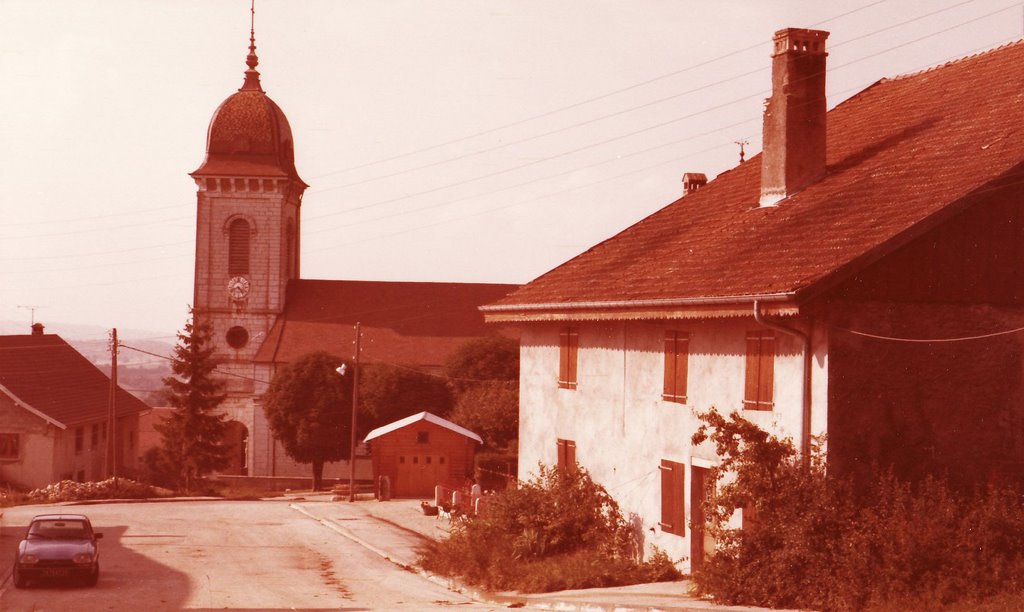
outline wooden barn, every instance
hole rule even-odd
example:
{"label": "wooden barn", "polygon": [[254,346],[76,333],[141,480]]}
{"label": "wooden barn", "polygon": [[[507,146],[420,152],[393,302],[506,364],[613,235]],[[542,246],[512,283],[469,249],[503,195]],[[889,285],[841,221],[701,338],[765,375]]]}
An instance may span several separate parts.
{"label": "wooden barn", "polygon": [[379,482],[380,476],[387,476],[391,484],[391,496],[396,497],[415,497],[428,498],[433,496],[435,486],[439,484],[458,489],[473,476],[476,445],[482,443],[482,439],[476,434],[456,424],[428,412],[421,412],[372,430],[364,440],[370,442],[374,482]]}

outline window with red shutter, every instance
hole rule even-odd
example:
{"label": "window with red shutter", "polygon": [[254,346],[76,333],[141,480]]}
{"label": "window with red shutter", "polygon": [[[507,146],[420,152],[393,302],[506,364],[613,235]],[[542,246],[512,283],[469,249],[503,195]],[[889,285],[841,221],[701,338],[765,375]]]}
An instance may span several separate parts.
{"label": "window with red shutter", "polygon": [[745,379],[744,408],[750,410],[773,410],[773,400],[775,341],[774,332],[760,330],[748,332],[746,338],[746,374]]}
{"label": "window with red shutter", "polygon": [[664,374],[663,399],[670,402],[686,403],[687,399],[688,342],[689,337],[687,332],[667,331],[665,335],[664,348]]}
{"label": "window with red shutter", "polygon": [[659,524],[664,532],[681,536],[685,536],[686,521],[685,504],[685,464],[662,459],[660,466],[661,476],[661,520]]}
{"label": "window with red shutter", "polygon": [[560,388],[575,389],[577,385],[577,367],[579,334],[576,328],[567,327],[560,330],[559,349],[559,372],[558,385]]}
{"label": "window with red shutter", "polygon": [[574,441],[562,439],[557,439],[557,468],[561,471],[575,471],[577,463],[576,460],[576,447]]}

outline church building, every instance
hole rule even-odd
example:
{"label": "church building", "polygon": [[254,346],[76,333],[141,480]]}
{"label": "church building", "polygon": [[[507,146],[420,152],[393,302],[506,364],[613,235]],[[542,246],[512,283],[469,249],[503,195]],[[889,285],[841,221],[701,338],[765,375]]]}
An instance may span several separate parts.
{"label": "church building", "polygon": [[[349,360],[354,354],[355,324],[361,323],[361,362],[411,366],[424,371],[439,373],[447,356],[468,339],[495,333],[484,322],[478,307],[506,296],[516,285],[452,283],[310,280],[300,276],[301,206],[306,184],[296,170],[292,132],[285,114],[261,87],[254,36],[252,32],[243,85],[216,109],[209,125],[205,161],[191,174],[198,188],[194,293],[193,302],[196,320],[210,324],[228,396],[221,409],[231,418],[230,437],[237,450],[228,475],[307,477],[311,468],[291,461],[270,433],[259,400],[279,367],[313,351],[324,350]],[[325,465],[325,478],[347,474],[347,463]],[[409,415],[422,411],[420,406],[408,406]]]}

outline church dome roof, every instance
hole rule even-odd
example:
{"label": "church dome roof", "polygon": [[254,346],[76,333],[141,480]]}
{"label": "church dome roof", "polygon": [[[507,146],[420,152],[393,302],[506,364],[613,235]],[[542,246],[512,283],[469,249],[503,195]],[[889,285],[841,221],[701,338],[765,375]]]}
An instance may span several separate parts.
{"label": "church dome roof", "polygon": [[208,130],[205,162],[192,175],[222,175],[268,177],[286,177],[302,182],[295,167],[292,133],[286,116],[277,104],[262,90],[256,66],[255,43],[252,39],[247,63],[249,68],[245,73],[245,82],[239,90],[224,100],[214,113]]}

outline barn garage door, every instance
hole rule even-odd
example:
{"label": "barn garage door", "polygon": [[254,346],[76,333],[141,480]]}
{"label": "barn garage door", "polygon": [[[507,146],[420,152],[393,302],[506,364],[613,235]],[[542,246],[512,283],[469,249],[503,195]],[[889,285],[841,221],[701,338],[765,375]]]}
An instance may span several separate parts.
{"label": "barn garage door", "polygon": [[433,496],[435,485],[444,483],[448,478],[448,461],[444,455],[428,454],[399,455],[396,482],[393,487],[393,495],[401,497],[421,497],[428,498]]}

